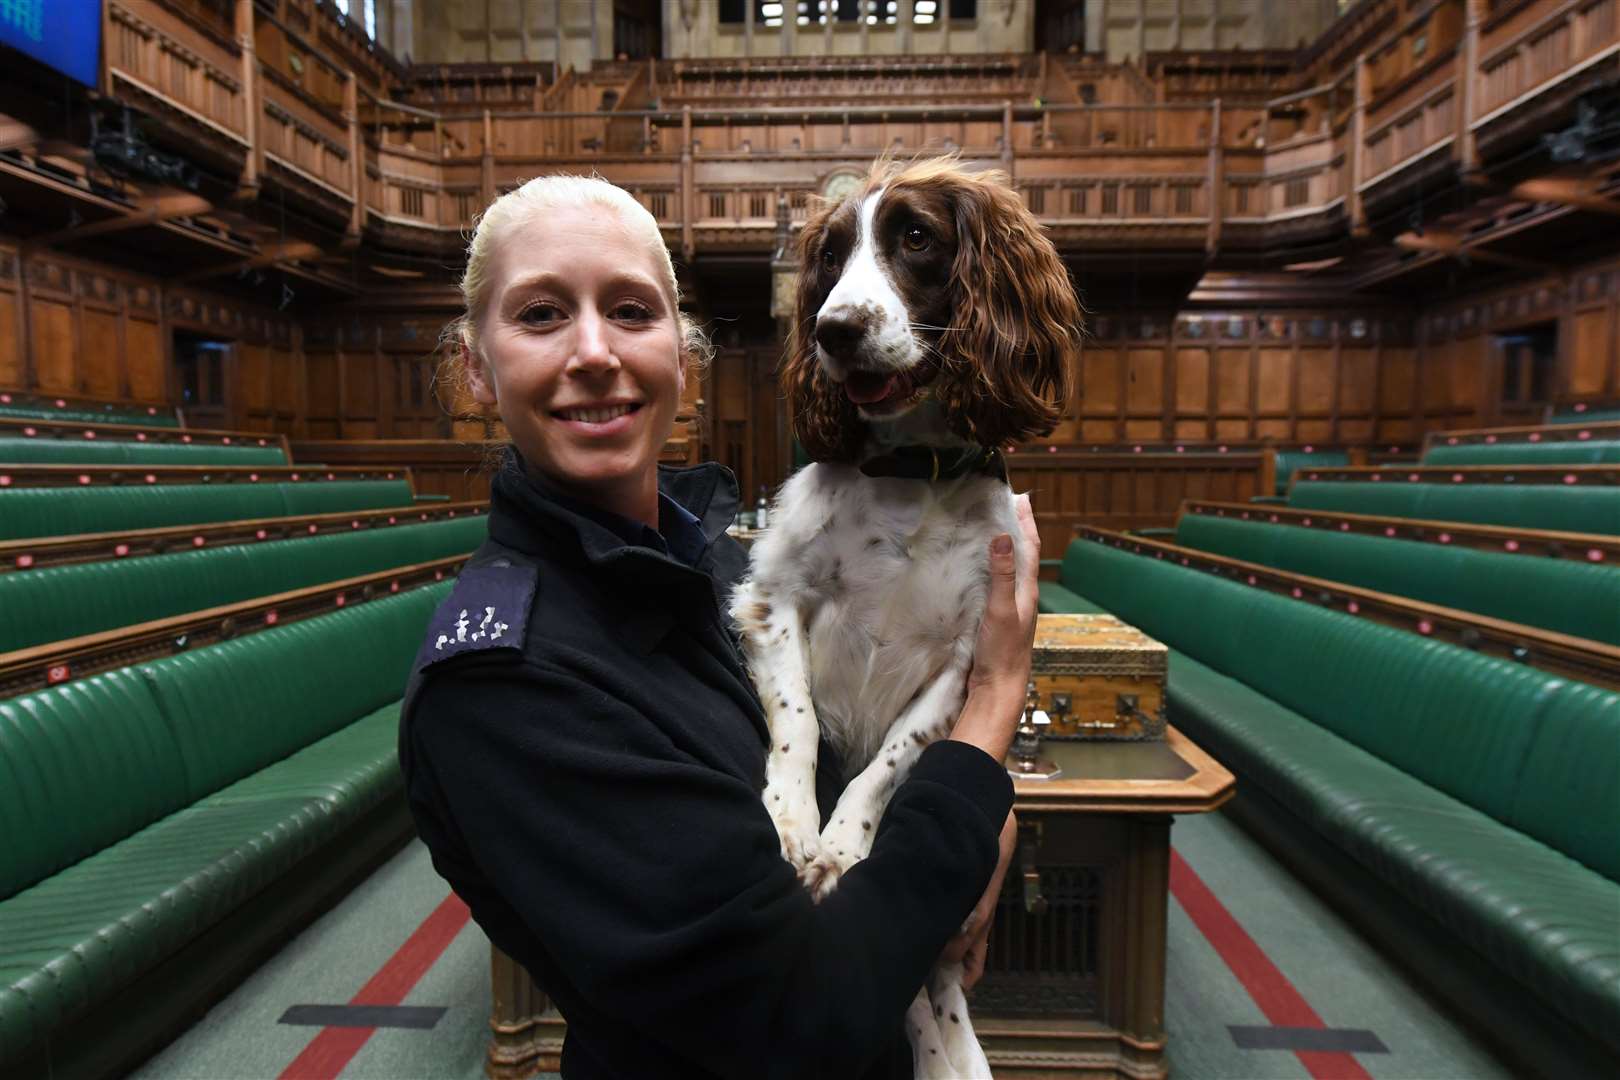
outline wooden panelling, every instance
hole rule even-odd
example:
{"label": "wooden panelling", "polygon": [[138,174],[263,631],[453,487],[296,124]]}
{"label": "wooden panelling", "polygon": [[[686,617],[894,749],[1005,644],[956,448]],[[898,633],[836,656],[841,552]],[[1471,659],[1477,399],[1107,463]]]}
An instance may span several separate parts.
{"label": "wooden panelling", "polygon": [[1290,405],[1292,374],[1292,350],[1275,348],[1260,348],[1258,352],[1258,381],[1257,404],[1260,414],[1288,413]]}
{"label": "wooden panelling", "polygon": [[1025,453],[1008,455],[1009,476],[1015,491],[1030,491],[1044,553],[1053,558],[1062,553],[1077,525],[1113,522],[1110,528],[1141,528],[1170,525],[1183,498],[1214,498],[1245,501],[1259,492],[1260,457],[1255,454],[1136,455],[1132,454]]}
{"label": "wooden panelling", "polygon": [[70,393],[78,390],[75,372],[76,336],[74,330],[73,309],[69,303],[35,297],[32,302],[30,313],[36,379],[40,389]]}
{"label": "wooden panelling", "polygon": [[1377,353],[1374,349],[1347,347],[1341,350],[1339,364],[1339,396],[1338,407],[1341,415],[1369,414],[1374,410],[1378,374]]}
{"label": "wooden panelling", "polygon": [[[1250,413],[1251,391],[1251,356],[1249,348],[1222,348],[1217,351],[1217,408],[1222,415],[1241,414],[1246,417]],[[1246,418],[1243,422],[1245,432],[1248,424]]]}
{"label": "wooden panelling", "polygon": [[167,352],[159,323],[143,319],[129,318],[125,326],[126,363],[128,374],[130,395],[135,401],[152,402],[167,402],[169,398],[166,385]]}
{"label": "wooden panelling", "polygon": [[1209,349],[1183,349],[1176,351],[1176,409],[1178,413],[1202,413],[1207,411],[1209,404],[1209,386],[1210,376]]}
{"label": "wooden panelling", "polygon": [[[1088,347],[1083,350],[1081,360],[1082,416],[1114,416],[1118,412],[1120,396],[1120,362],[1117,350],[1103,347]],[[1109,428],[1111,438],[1112,427],[1110,423]]]}
{"label": "wooden panelling", "polygon": [[[1166,351],[1162,348],[1132,348],[1127,351],[1128,379],[1127,408],[1130,414],[1162,413],[1164,402],[1164,369],[1166,361]],[[1146,429],[1139,426],[1140,432],[1129,437],[1153,437],[1144,433]],[[1128,434],[1132,425],[1127,424]]]}
{"label": "wooden panelling", "polygon": [[19,314],[19,298],[17,293],[9,291],[0,291],[0,385],[19,387],[25,386],[23,347],[21,337],[21,320]]}
{"label": "wooden panelling", "polygon": [[[1334,351],[1329,348],[1300,349],[1298,378],[1299,386],[1298,408],[1301,414],[1312,415],[1330,414],[1334,409],[1337,383]],[[1302,437],[1321,438],[1320,435]]]}
{"label": "wooden panelling", "polygon": [[270,407],[270,380],[269,349],[267,345],[243,344],[238,351],[238,391],[241,404],[249,416],[267,412]]}
{"label": "wooden panelling", "polygon": [[121,395],[121,358],[123,354],[118,314],[94,308],[85,308],[82,313],[81,324],[83,339],[82,388],[86,394],[97,398],[116,399]]}
{"label": "wooden panelling", "polygon": [[345,353],[343,360],[344,393],[343,414],[347,418],[376,418],[379,409],[377,367],[378,363],[376,355],[369,351]]}
{"label": "wooden panelling", "polygon": [[1570,321],[1573,333],[1570,351],[1568,392],[1575,397],[1596,396],[1604,393],[1610,381],[1613,362],[1614,338],[1611,323],[1611,312],[1607,307],[1577,312]]}
{"label": "wooden panelling", "polygon": [[1409,348],[1386,348],[1381,351],[1380,360],[1381,367],[1379,383],[1379,408],[1382,413],[1408,414],[1413,407],[1417,373],[1416,350]]}

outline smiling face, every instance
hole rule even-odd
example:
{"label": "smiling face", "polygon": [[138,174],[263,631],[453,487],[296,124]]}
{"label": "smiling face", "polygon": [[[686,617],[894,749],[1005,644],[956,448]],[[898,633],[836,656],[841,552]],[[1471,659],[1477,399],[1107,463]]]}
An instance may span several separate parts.
{"label": "smiling face", "polygon": [[472,393],[478,403],[496,405],[513,441],[529,465],[574,496],[634,519],[657,523],[656,468],[658,455],[670,432],[684,385],[685,367],[676,304],[646,243],[634,236],[611,208],[589,204],[546,210],[504,232],[491,261],[487,304],[477,313],[476,358],[469,371]]}

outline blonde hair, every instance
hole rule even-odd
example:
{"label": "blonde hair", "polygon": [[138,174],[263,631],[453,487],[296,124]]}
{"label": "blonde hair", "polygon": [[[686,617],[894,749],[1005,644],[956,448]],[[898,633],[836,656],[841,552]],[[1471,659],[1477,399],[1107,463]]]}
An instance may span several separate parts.
{"label": "blonde hair", "polygon": [[460,283],[465,312],[446,328],[446,341],[464,351],[469,362],[477,356],[479,322],[489,299],[491,258],[498,247],[512,231],[545,212],[600,206],[614,213],[632,239],[644,245],[652,259],[678,321],[682,348],[689,365],[704,365],[713,351],[704,333],[692,318],[678,309],[679,291],[674,265],[654,216],[628,192],[598,176],[559,175],[536,177],[496,199],[475,220],[475,227],[467,249],[467,267]]}

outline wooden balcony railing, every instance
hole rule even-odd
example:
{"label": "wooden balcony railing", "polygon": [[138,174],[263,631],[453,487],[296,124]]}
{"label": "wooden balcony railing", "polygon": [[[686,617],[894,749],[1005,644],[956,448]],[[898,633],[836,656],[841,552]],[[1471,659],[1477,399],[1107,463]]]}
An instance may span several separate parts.
{"label": "wooden balcony railing", "polygon": [[[822,180],[840,164],[860,169],[877,154],[954,150],[970,161],[1006,168],[1036,216],[1083,242],[1086,228],[1113,229],[1150,221],[1171,227],[1150,242],[1186,247],[1195,234],[1176,225],[1205,225],[1212,251],[1225,220],[1253,230],[1305,218],[1365,220],[1364,202],[1391,198],[1439,164],[1470,162],[1496,122],[1545,100],[1538,95],[1620,57],[1620,0],[1551,0],[1483,6],[1459,0],[1375,0],[1341,19],[1344,38],[1302,55],[1304,89],[1261,102],[1165,100],[1165,75],[1073,57],[841,58],[609,64],[584,76],[570,71],[549,81],[533,66],[481,75],[501,92],[491,99],[479,81],[419,78],[420,96],[437,110],[386,99],[381,86],[390,61],[350,60],[352,40],[324,25],[326,9],[310,0],[235,0],[236,39],[220,32],[230,18],[193,19],[166,3],[108,0],[103,88],[240,161],[248,191],[261,173],[351,216],[351,228],[417,229],[420,245],[441,247],[497,194],[538,173],[596,171],[630,190],[685,247],[700,228],[755,249],[771,243],[778,200],[788,200],[791,220],[803,221]],[[862,87],[896,104],[828,105],[821,91],[857,98]],[[683,101],[723,106],[641,109],[636,103]],[[481,109],[456,106],[469,92]],[[931,104],[904,104],[927,93]]]}

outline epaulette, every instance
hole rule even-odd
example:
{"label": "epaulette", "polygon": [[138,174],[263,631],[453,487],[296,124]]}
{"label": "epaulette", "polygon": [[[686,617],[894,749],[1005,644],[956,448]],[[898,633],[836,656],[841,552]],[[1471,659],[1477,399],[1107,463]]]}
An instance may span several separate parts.
{"label": "epaulette", "polygon": [[500,557],[486,563],[467,567],[459,574],[452,591],[429,620],[428,631],[413,668],[420,670],[447,659],[469,653],[502,650],[522,651],[539,571],[532,563]]}

